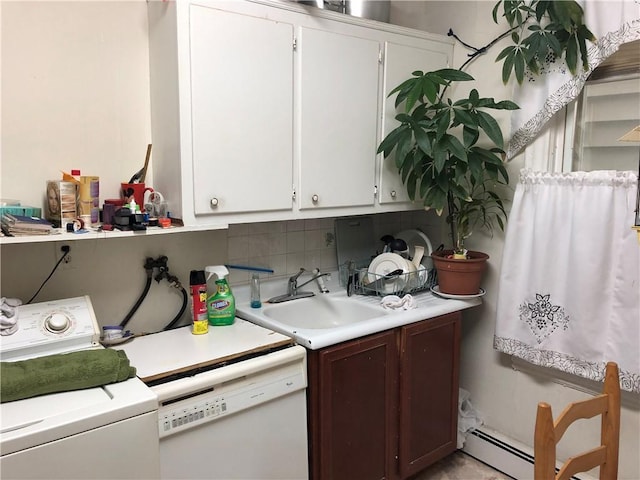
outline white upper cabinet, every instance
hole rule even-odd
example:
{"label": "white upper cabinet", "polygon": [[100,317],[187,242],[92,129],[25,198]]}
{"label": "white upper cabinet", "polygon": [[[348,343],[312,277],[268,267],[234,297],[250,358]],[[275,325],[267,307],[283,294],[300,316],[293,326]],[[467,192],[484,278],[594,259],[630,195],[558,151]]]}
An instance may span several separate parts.
{"label": "white upper cabinet", "polygon": [[300,31],[299,43],[300,67],[300,173],[299,204],[301,209],[312,208],[373,206],[375,201],[375,163],[377,143],[377,119],[379,91],[378,81],[380,50],[379,41],[304,27]]}
{"label": "white upper cabinet", "polygon": [[[404,103],[395,108],[396,95],[388,96],[391,91],[405,80],[411,77],[412,71],[430,71],[449,67],[451,50],[448,46],[435,43],[420,46],[410,45],[390,41],[385,43],[385,58],[383,90],[385,95],[384,100],[382,123],[382,139],[400,124],[395,118],[398,113],[404,112]],[[381,158],[380,163],[381,167],[380,176],[379,203],[384,204],[395,204],[409,201],[408,195],[397,169],[394,152],[387,158]]]}
{"label": "white upper cabinet", "polygon": [[213,228],[226,224],[373,213],[420,208],[408,201],[396,170],[387,168],[376,150],[385,133],[391,130],[393,118],[386,99],[389,90],[415,69],[436,69],[449,63],[453,49],[452,39],[283,1],[256,0],[252,1],[187,0],[176,2],[149,2],[149,29],[154,187],[163,192],[174,216],[181,216],[186,226]]}
{"label": "white upper cabinet", "polygon": [[291,24],[201,6],[193,5],[190,12],[191,111],[192,119],[192,159],[195,214],[230,213],[292,209],[293,204],[292,195],[293,173],[293,54],[294,29]]}

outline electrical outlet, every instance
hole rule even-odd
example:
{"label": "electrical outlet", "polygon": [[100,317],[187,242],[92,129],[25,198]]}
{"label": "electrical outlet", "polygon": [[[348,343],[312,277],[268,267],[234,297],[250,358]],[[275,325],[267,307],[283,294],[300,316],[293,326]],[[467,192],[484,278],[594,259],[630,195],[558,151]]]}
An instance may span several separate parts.
{"label": "electrical outlet", "polygon": [[63,269],[63,270],[75,268],[73,261],[72,263],[71,249],[70,245],[63,244],[57,249],[56,258],[56,262],[60,261],[60,260],[64,255],[64,259],[60,263],[59,268]]}

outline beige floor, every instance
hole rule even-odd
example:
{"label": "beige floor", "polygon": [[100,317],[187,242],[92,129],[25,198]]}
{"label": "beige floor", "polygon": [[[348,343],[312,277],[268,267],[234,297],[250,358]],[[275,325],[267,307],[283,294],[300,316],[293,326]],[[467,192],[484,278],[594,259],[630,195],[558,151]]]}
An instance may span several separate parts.
{"label": "beige floor", "polygon": [[412,480],[510,480],[513,478],[493,469],[461,451],[457,451],[433,465],[418,475]]}

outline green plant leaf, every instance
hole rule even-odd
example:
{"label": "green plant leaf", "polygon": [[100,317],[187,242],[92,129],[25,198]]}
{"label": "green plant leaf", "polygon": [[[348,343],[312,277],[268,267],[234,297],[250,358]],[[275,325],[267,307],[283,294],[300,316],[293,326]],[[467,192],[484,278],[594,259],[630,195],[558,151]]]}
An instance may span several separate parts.
{"label": "green plant leaf", "polygon": [[384,152],[384,157],[386,158],[396,146],[403,131],[404,131],[408,128],[407,125],[400,125],[394,129],[386,136],[378,147],[377,154]]}
{"label": "green plant leaf", "polygon": [[516,110],[520,108],[517,104],[509,100],[504,100],[493,104],[494,105],[490,108],[496,109],[507,110]]}
{"label": "green plant leaf", "polygon": [[414,123],[414,122],[413,118],[409,115],[405,113],[401,113],[397,115],[396,115],[395,119],[401,123],[410,125]]}
{"label": "green plant leaf", "polygon": [[436,70],[434,73],[444,79],[450,81],[470,81],[474,80],[474,77],[467,73],[463,71],[456,69],[445,68],[445,69]]}
{"label": "green plant leaf", "polygon": [[519,51],[514,60],[514,64],[516,79],[519,84],[523,84],[522,83],[524,79],[525,59],[524,55],[522,51]]}
{"label": "green plant leaf", "polygon": [[494,6],[492,10],[492,17],[494,21],[494,23],[498,23],[497,15],[498,13],[499,8],[502,4],[502,1],[498,1]]}
{"label": "green plant leaf", "polygon": [[504,84],[507,84],[511,74],[514,64],[515,50],[507,55],[503,63],[502,72],[502,80]]}
{"label": "green plant leaf", "polygon": [[429,76],[423,76],[421,84],[421,93],[425,95],[429,102],[434,103],[437,99],[437,97],[439,90],[438,84],[432,81]]}
{"label": "green plant leaf", "polygon": [[449,134],[443,135],[443,137],[441,142],[449,152],[456,157],[466,162],[467,160],[467,153],[465,148],[458,138]]}
{"label": "green plant leaf", "polygon": [[470,104],[475,107],[479,103],[480,97],[478,92],[475,88],[470,91],[469,98]]}
{"label": "green plant leaf", "polygon": [[463,129],[463,141],[464,145],[468,148],[474,145],[478,141],[479,137],[479,133],[477,125],[472,126],[470,125],[465,125]]}
{"label": "green plant leaf", "polygon": [[421,151],[427,155],[431,155],[432,151],[431,143],[429,137],[425,131],[418,125],[413,125],[413,131],[417,144]]}
{"label": "green plant leaf", "polygon": [[545,15],[547,15],[548,10],[551,2],[548,0],[539,0],[535,6],[535,9],[536,19],[539,23]]}
{"label": "green plant leaf", "polygon": [[477,122],[472,114],[468,110],[460,108],[454,108],[453,111],[455,120],[457,124],[461,124],[467,126],[477,128]]}
{"label": "green plant leaf", "polygon": [[433,163],[435,171],[439,173],[443,170],[446,164],[447,156],[446,146],[442,146],[441,142],[437,142],[432,145],[432,151]]}
{"label": "green plant leaf", "polygon": [[487,113],[482,111],[478,111],[478,122],[480,127],[487,135],[492,141],[495,144],[500,148],[503,148],[504,143],[502,133],[500,128],[496,120],[492,116]]}
{"label": "green plant leaf", "polygon": [[444,109],[439,111],[434,118],[437,127],[436,134],[436,138],[439,139],[443,136],[448,129],[450,124],[451,119],[450,117],[450,113],[448,109]]}
{"label": "green plant leaf", "polygon": [[422,95],[422,87],[421,82],[415,82],[413,85],[406,98],[405,105],[405,111],[410,112],[413,108],[415,104]]}
{"label": "green plant leaf", "polygon": [[506,57],[513,52],[515,52],[516,48],[516,47],[511,45],[504,48],[499,54],[496,59],[496,61],[502,60],[502,59]]}
{"label": "green plant leaf", "polygon": [[565,60],[568,67],[572,75],[576,75],[577,67],[578,46],[576,41],[573,35],[572,35],[569,40],[566,47]]}

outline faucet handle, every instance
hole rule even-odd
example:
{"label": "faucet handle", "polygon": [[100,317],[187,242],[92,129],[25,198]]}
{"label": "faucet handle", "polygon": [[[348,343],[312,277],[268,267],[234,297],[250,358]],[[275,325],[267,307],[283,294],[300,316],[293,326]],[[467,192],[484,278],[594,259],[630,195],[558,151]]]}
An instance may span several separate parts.
{"label": "faucet handle", "polygon": [[298,273],[297,273],[291,277],[290,277],[289,281],[292,282],[296,282],[299,277],[305,272],[305,268],[301,267]]}

